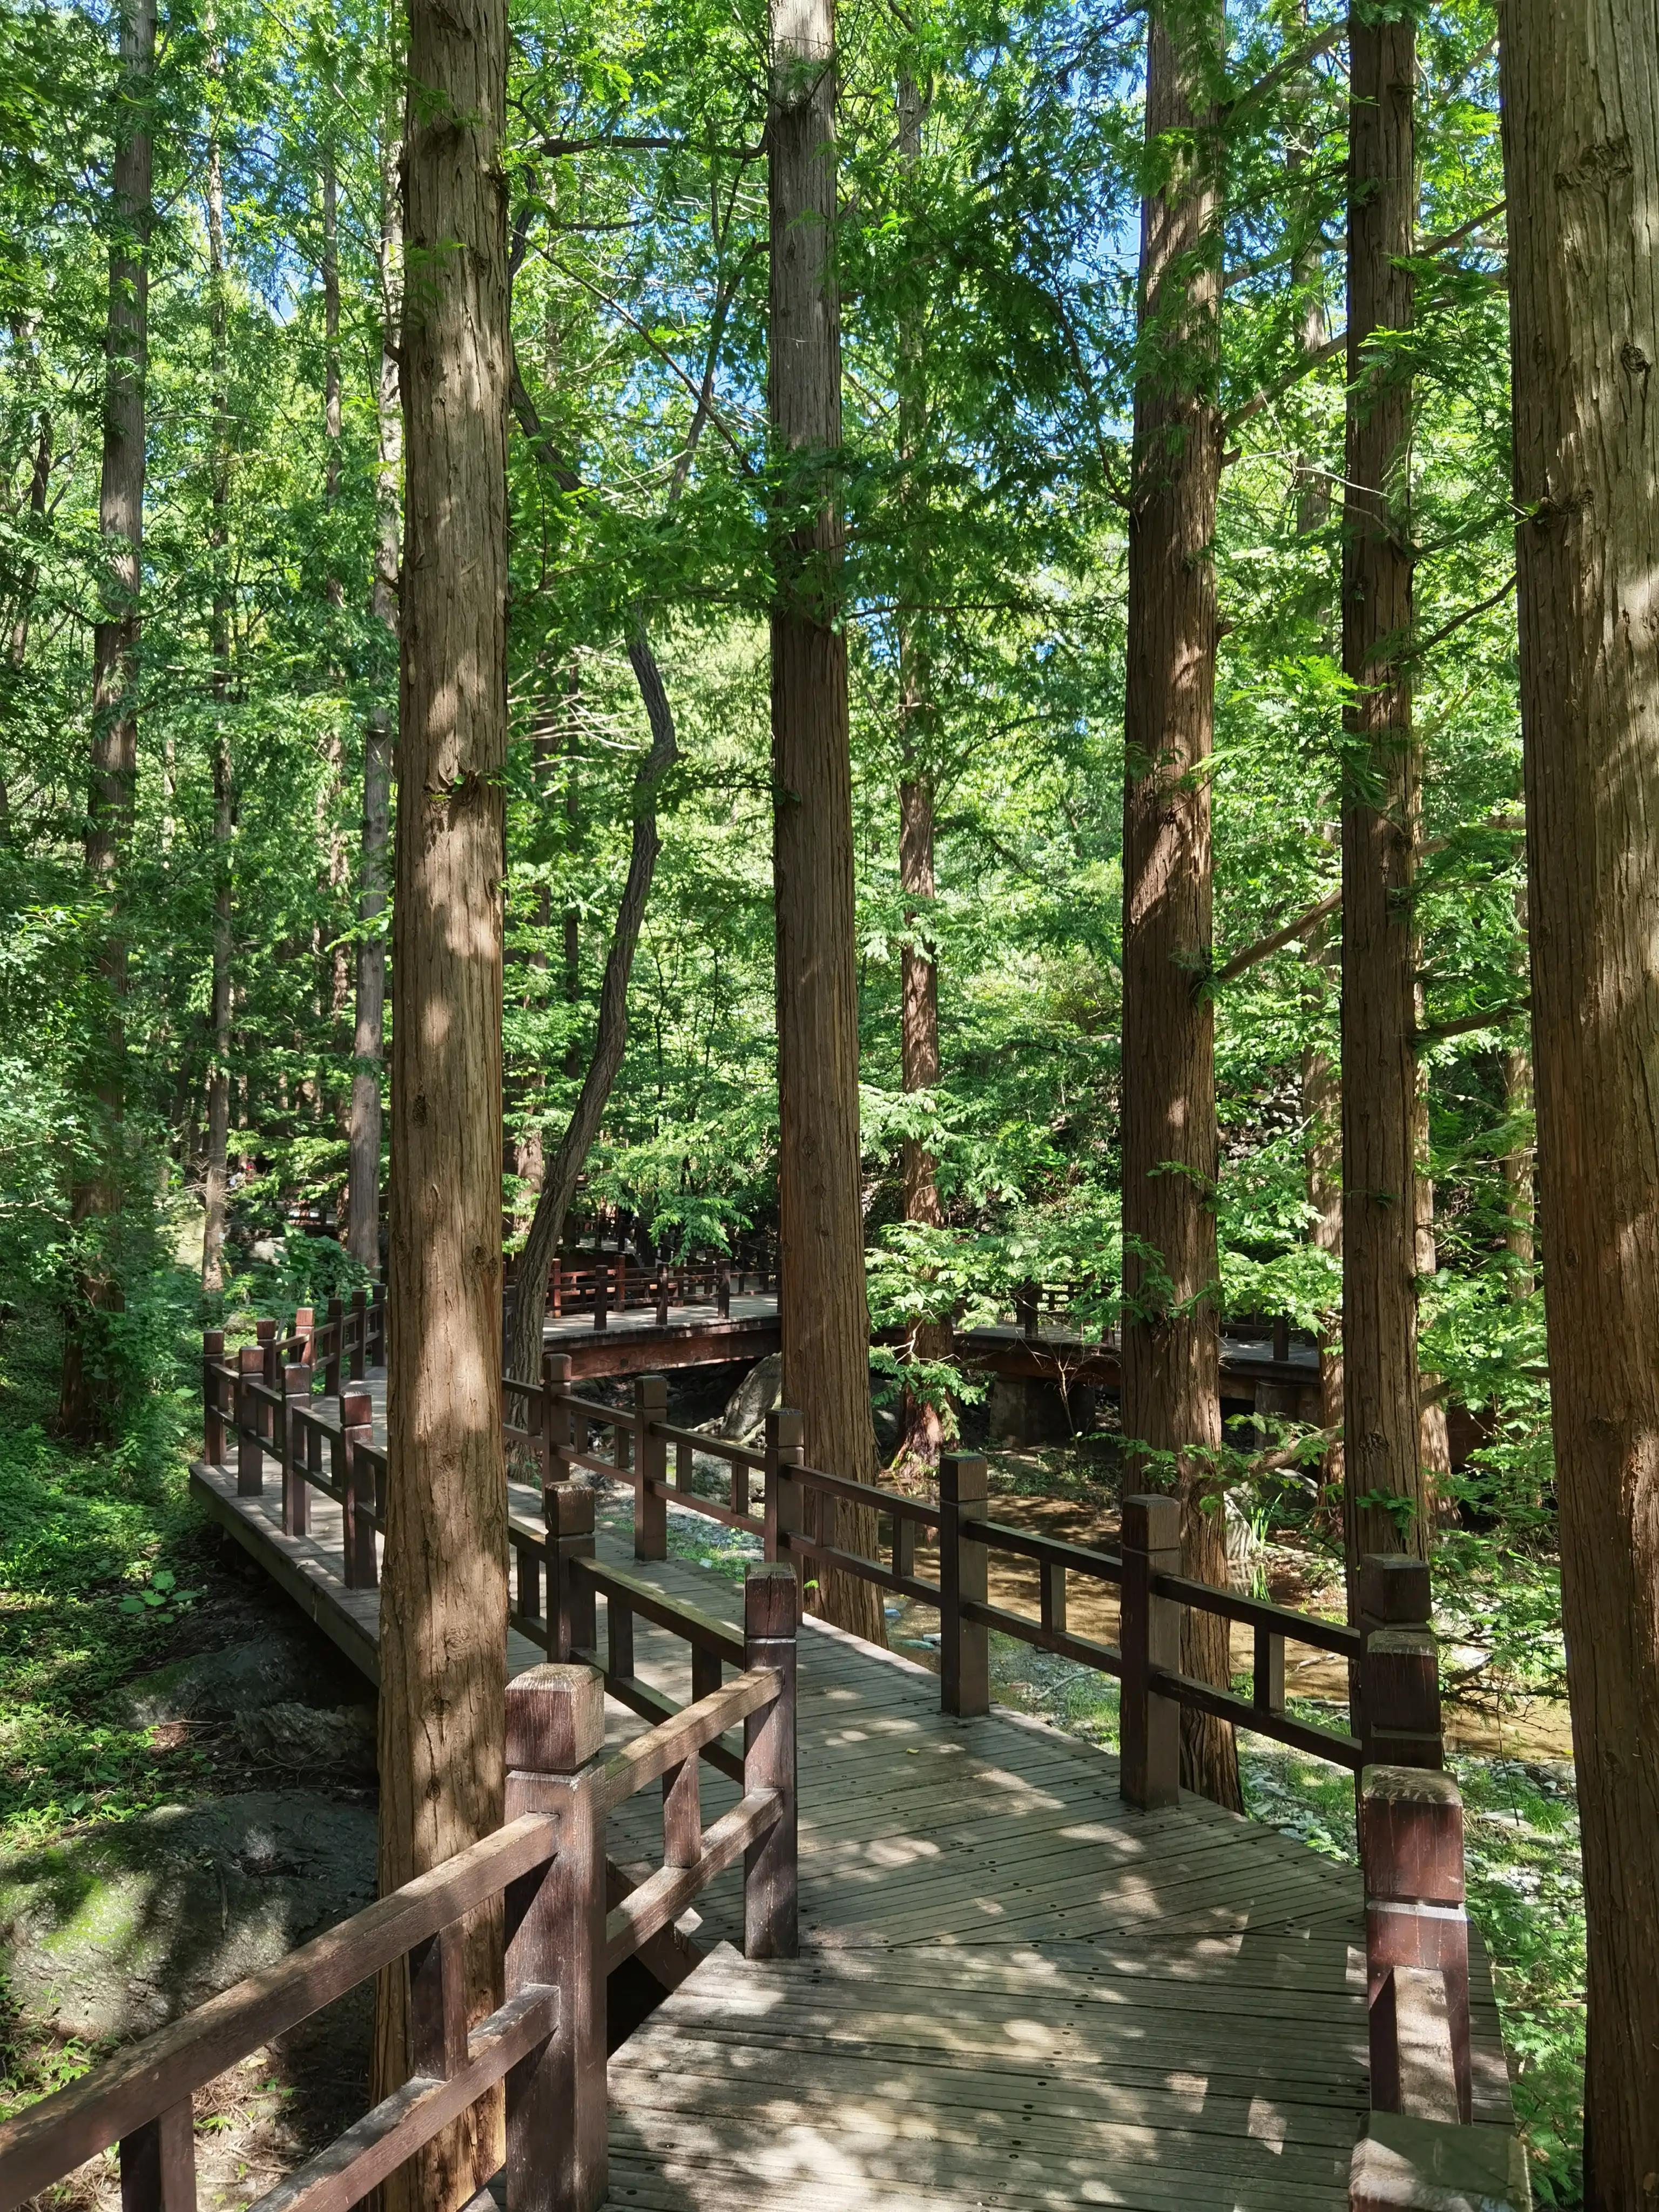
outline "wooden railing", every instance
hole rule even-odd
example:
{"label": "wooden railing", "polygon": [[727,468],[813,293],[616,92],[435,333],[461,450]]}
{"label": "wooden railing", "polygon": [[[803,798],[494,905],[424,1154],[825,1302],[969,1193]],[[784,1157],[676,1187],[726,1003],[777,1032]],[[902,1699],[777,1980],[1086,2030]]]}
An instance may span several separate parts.
{"label": "wooden railing", "polygon": [[[713,1304],[720,1319],[729,1318],[732,1296],[776,1291],[777,1269],[763,1261],[743,1257],[696,1264],[642,1261],[625,1255],[578,1255],[556,1256],[549,1271],[546,1312],[550,1320],[591,1313],[595,1328],[605,1328],[612,1314],[653,1308],[659,1324],[666,1326],[671,1308]],[[507,1299],[516,1297],[516,1286],[509,1281]]]}
{"label": "wooden railing", "polygon": [[[1117,1553],[1039,1534],[991,1518],[985,1460],[971,1454],[943,1455],[937,1504],[806,1466],[798,1413],[769,1413],[761,1451],[670,1423],[664,1377],[637,1377],[631,1407],[614,1407],[576,1395],[568,1355],[548,1354],[539,1383],[505,1382],[507,1444],[536,1466],[544,1518],[509,1517],[516,1594],[513,1626],[556,1658],[599,1665],[607,1692],[653,1723],[666,1720],[663,1702],[633,1668],[634,1620],[677,1621],[691,1648],[694,1701],[719,1694],[723,1666],[753,1670],[745,1646],[714,1619],[671,1605],[652,1584],[595,1558],[592,1493],[568,1480],[580,1470],[631,1487],[635,1557],[665,1558],[670,1504],[756,1537],[769,1564],[833,1569],[939,1610],[942,1708],[964,1717],[988,1711],[992,1632],[1096,1668],[1120,1680],[1120,1790],[1127,1802],[1152,1810],[1178,1799],[1181,1709],[1199,1710],[1356,1772],[1366,1899],[1375,2094],[1379,2111],[1469,2110],[1468,1932],[1462,1906],[1461,1804],[1443,1767],[1428,1569],[1400,1557],[1364,1562],[1358,1624],[1327,1621],[1182,1575],[1177,1504],[1164,1495],[1126,1498]],[[308,1486],[337,1498],[345,1515],[347,1581],[371,1584],[385,1500],[386,1455],[371,1444],[367,1399],[346,1392],[337,1425],[311,1411],[312,1370],[297,1361],[267,1382],[275,1334],[242,1352],[234,1378],[240,1491],[258,1488],[267,1453],[282,1465],[284,1528],[302,1534]],[[1250,1694],[1186,1676],[1179,1668],[1182,1614],[1200,1610],[1251,1632]],[[1330,1727],[1286,1709],[1286,1644],[1323,1650],[1348,1662],[1349,1728]],[[1067,1584],[1074,1577],[1116,1588],[1121,1612],[1116,1645],[1077,1633],[1067,1623]],[[988,1601],[988,1562],[994,1554],[1032,1561],[1040,1571],[1035,1616]],[[874,1517],[879,1557],[848,1547],[838,1507],[863,1508]],[[224,1433],[223,1365],[207,1358],[207,1422]],[[725,1495],[705,1497],[693,1481],[697,1455],[725,1467]],[[709,1735],[701,1754],[735,1779],[746,1771],[738,1752]],[[605,1596],[610,1644],[602,1662],[594,1650],[595,1597]],[[937,1549],[937,1580],[918,1572],[918,1550]]]}
{"label": "wooden railing", "polygon": [[[110,2145],[119,2144],[122,2212],[195,2212],[196,2186],[191,2099],[196,2092],[278,2036],[386,1967],[407,1960],[412,2023],[410,2079],[345,2134],[259,2200],[258,2212],[316,2212],[353,2205],[499,2083],[506,2083],[507,2212],[595,2212],[607,2194],[606,1975],[650,1943],[722,1869],[744,1857],[745,1949],[750,1957],[793,1957],[796,1948],[795,1686],[796,1582],[787,1566],[750,1571],[738,1677],[708,1691],[610,1757],[604,1753],[604,1683],[590,1664],[535,1668],[507,1685],[504,1827],[0,2126],[0,2212],[15,2209]],[[617,1876],[603,1848],[605,1819],[634,1794],[662,1779],[664,1866],[607,1907]],[[505,1907],[504,2001],[477,2027],[466,2029],[462,1948],[465,1922],[498,1898]],[[704,1831],[700,1814],[699,1759],[739,1722],[744,1729],[741,1802]]]}

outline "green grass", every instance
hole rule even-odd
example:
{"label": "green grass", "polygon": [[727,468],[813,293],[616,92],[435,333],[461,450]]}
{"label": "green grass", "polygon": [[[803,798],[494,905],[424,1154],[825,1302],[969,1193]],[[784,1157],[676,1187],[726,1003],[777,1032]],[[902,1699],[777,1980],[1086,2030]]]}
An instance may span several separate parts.
{"label": "green grass", "polygon": [[187,1787],[199,1764],[188,1750],[157,1750],[147,1729],[124,1723],[115,1693],[123,1681],[160,1661],[192,1589],[200,1534],[186,1504],[185,1468],[176,1447],[95,1455],[72,1455],[30,1426],[0,1431],[0,1848],[36,1842],[82,1819],[130,1816]]}

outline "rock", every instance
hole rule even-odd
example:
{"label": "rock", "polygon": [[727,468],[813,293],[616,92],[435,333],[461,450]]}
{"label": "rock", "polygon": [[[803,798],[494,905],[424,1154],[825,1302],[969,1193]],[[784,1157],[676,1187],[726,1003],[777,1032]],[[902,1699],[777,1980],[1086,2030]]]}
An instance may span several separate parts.
{"label": "rock", "polygon": [[374,1715],[371,1707],[357,1706],[323,1710],[296,1702],[284,1701],[236,1716],[235,1732],[245,1750],[255,1758],[308,1772],[339,1770],[356,1781],[374,1781],[377,1770]]}
{"label": "rock", "polygon": [[274,1963],[311,1936],[365,1906],[375,1895],[376,1823],[374,1810],[301,1791],[245,1793],[191,1807],[167,1807],[125,1822],[97,1824],[36,1851],[0,1858],[0,1952],[15,1998],[27,2019],[60,2036],[97,2041],[147,2033],[253,1972]]}
{"label": "rock", "polygon": [[781,1354],[776,1352],[761,1360],[751,1369],[732,1395],[720,1421],[714,1426],[712,1433],[730,1443],[748,1443],[763,1431],[765,1415],[781,1406]]}
{"label": "rock", "polygon": [[229,1718],[289,1701],[330,1707],[368,1695],[368,1685],[343,1656],[316,1638],[275,1632],[253,1642],[192,1656],[135,1680],[122,1694],[122,1715],[128,1727],[142,1728],[178,1720]]}

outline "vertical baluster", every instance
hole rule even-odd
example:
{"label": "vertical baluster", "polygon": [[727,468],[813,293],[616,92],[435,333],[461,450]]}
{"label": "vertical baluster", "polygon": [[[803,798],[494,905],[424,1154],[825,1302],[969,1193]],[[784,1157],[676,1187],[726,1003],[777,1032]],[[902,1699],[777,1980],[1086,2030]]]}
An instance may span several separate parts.
{"label": "vertical baluster", "polygon": [[383,1366],[386,1359],[386,1291],[384,1281],[377,1278],[372,1287],[369,1309],[372,1364]]}
{"label": "vertical baluster", "polygon": [[412,1948],[409,1955],[410,2000],[410,2062],[411,2073],[443,2080],[451,2077],[466,2064],[468,2051],[463,1930],[459,1923],[453,1923]]}
{"label": "vertical baluster", "polygon": [[544,1459],[543,1478],[544,1489],[566,1480],[572,1471],[568,1455],[574,1440],[568,1401],[572,1387],[572,1361],[569,1355],[544,1352],[542,1363],[544,1401],[543,1438]]}
{"label": "vertical baluster", "polygon": [[593,1273],[594,1293],[593,1323],[595,1330],[603,1330],[608,1327],[608,1301],[610,1285],[608,1265],[603,1255],[596,1252]]}
{"label": "vertical baluster", "polygon": [[1282,1715],[1285,1709],[1285,1636],[1259,1624],[1254,1630],[1253,1699],[1256,1710],[1268,1715]]}
{"label": "vertical baluster", "polygon": [[690,1494],[692,1491],[693,1460],[693,1447],[682,1438],[674,1443],[674,1487],[680,1492]]}
{"label": "vertical baluster", "polygon": [[325,1351],[324,1391],[325,1395],[334,1399],[340,1395],[342,1375],[342,1359],[344,1329],[344,1303],[339,1296],[332,1296],[328,1302],[325,1337]]}
{"label": "vertical baluster", "polygon": [[[267,1389],[274,1391],[278,1389],[281,1356],[277,1343],[277,1324],[274,1318],[256,1320],[256,1339],[261,1352],[261,1376]],[[278,1420],[276,1412],[267,1401],[258,1407],[262,1436],[274,1455],[279,1448]]]}
{"label": "vertical baluster", "polygon": [[670,1304],[669,1275],[666,1267],[659,1261],[657,1267],[655,1279],[656,1323],[660,1328],[668,1324]]}
{"label": "vertical baluster", "polygon": [[798,1852],[796,1796],[796,1668],[799,1591],[793,1574],[786,1562],[750,1566],[745,1580],[745,1668],[771,1668],[780,1678],[780,1694],[772,1705],[744,1719],[744,1794],[768,1789],[777,1791],[782,1802],[780,1818],[766,1836],[748,1848],[744,1862],[744,1953],[750,1959],[793,1958],[798,1949]]}
{"label": "vertical baluster", "polygon": [[568,1660],[574,1651],[590,1652],[595,1644],[595,1604],[592,1584],[574,1571],[574,1561],[594,1557],[593,1492],[566,1483],[550,1486],[543,1498],[548,1533],[549,1614],[553,1656],[559,1660]]}
{"label": "vertical baluster", "polygon": [[119,2140],[120,2199],[122,2212],[195,2212],[197,2200],[191,2100],[186,2097]]}
{"label": "vertical baluster", "polygon": [[[765,1415],[764,1519],[764,1554],[769,1564],[789,1558],[789,1536],[801,1533],[803,1524],[800,1486],[790,1472],[804,1464],[803,1416],[793,1410],[778,1409]],[[803,1563],[796,1561],[799,1580]]]}
{"label": "vertical baluster", "polygon": [[719,1266],[716,1286],[716,1301],[718,1316],[722,1321],[730,1317],[732,1291],[732,1271],[729,1262],[721,1261]]}
{"label": "vertical baluster", "polygon": [[551,1311],[556,1319],[562,1318],[563,1311],[563,1273],[561,1260],[556,1255],[551,1264],[550,1291]]}
{"label": "vertical baluster", "polygon": [[373,1443],[372,1400],[367,1392],[345,1392],[339,1400],[340,1427],[334,1442],[335,1480],[342,1493],[343,1575],[348,1588],[374,1589],[379,1578],[374,1519],[375,1484],[372,1464],[359,1458],[357,1447]]}
{"label": "vertical baluster", "polygon": [[939,1481],[941,1710],[964,1717],[988,1711],[988,1632],[984,1625],[963,1618],[963,1605],[987,1602],[988,1563],[985,1546],[962,1534],[964,1523],[983,1516],[988,1495],[988,1464],[981,1456],[946,1453],[941,1455]]}
{"label": "vertical baluster", "polygon": [[586,1666],[550,1665],[532,1669],[507,1683],[506,1697],[507,1819],[533,1811],[551,1813],[557,1821],[557,1849],[550,1863],[511,1886],[506,1901],[506,1987],[510,1995],[533,1983],[556,1986],[560,2002],[554,2033],[512,2069],[507,2083],[507,2191],[508,2212],[596,2212],[607,2193],[605,1881],[603,1823],[593,1805],[592,1770],[604,1746],[604,1691],[599,1674]]}
{"label": "vertical baluster", "polygon": [[235,1402],[236,1406],[238,1495],[258,1496],[263,1489],[264,1462],[263,1432],[264,1425],[263,1408],[252,1395],[252,1385],[263,1381],[265,1364],[264,1349],[257,1344],[240,1347],[238,1355],[238,1378]]}
{"label": "vertical baluster", "polygon": [[916,1523],[908,1516],[896,1512],[892,1519],[892,1565],[895,1575],[907,1579],[914,1577]]}
{"label": "vertical baluster", "polygon": [[1180,1607],[1152,1592],[1153,1576],[1180,1571],[1179,1505],[1173,1498],[1154,1495],[1127,1498],[1122,1503],[1121,1644],[1121,1650],[1120,1790],[1125,1801],[1146,1809],[1172,1805],[1179,1799],[1180,1709],[1174,1700],[1152,1690],[1154,1670],[1179,1671]]}
{"label": "vertical baluster", "polygon": [[313,1340],[315,1330],[314,1308],[304,1306],[296,1309],[292,1335],[297,1340],[292,1356],[293,1363],[313,1366]]}
{"label": "vertical baluster", "polygon": [[283,1369],[284,1402],[280,1414],[283,1522],[283,1533],[293,1537],[308,1534],[307,1444],[302,1418],[308,1408],[312,1376],[309,1366],[294,1364]]}
{"label": "vertical baluster", "polygon": [[203,1458],[207,1467],[222,1468],[226,1456],[226,1437],[222,1404],[221,1372],[224,1354],[224,1332],[215,1328],[203,1333]]}
{"label": "vertical baluster", "polygon": [[635,1379],[634,1419],[634,1540],[635,1559],[660,1560],[666,1558],[666,1501],[660,1486],[667,1478],[667,1442],[657,1431],[668,1419],[667,1382],[662,1375],[646,1375]]}
{"label": "vertical baluster", "polygon": [[624,1680],[631,1678],[635,1672],[634,1639],[634,1616],[631,1609],[621,1600],[607,1595],[606,1602],[608,1672],[611,1676]]}
{"label": "vertical baluster", "polygon": [[361,1382],[365,1376],[368,1335],[368,1307],[367,1292],[359,1287],[351,1293],[347,1333],[348,1372],[351,1382]]}
{"label": "vertical baluster", "polygon": [[1063,1564],[1044,1561],[1039,1565],[1041,1617],[1042,1627],[1062,1634],[1067,1627],[1067,1605],[1066,1569]]}

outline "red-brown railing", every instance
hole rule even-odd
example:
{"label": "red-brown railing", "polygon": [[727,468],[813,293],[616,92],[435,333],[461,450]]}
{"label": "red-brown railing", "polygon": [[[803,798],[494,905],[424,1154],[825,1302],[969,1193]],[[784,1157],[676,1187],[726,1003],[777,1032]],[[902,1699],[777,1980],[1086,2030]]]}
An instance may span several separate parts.
{"label": "red-brown railing", "polygon": [[[507,2212],[595,2212],[607,2194],[606,1975],[653,1943],[717,1874],[744,1858],[745,1954],[756,1958],[793,1956],[797,1941],[795,1735],[796,1579],[788,1568],[756,1566],[747,1582],[744,1638],[731,1637],[690,1703],[607,1758],[604,1750],[604,1683],[592,1664],[538,1667],[507,1685],[504,1827],[0,2126],[0,2212],[15,2209],[110,2145],[119,2144],[122,2212],[195,2212],[193,2094],[284,2032],[388,1966],[407,1960],[412,2023],[410,2079],[345,2134],[263,2197],[256,2212],[316,2212],[356,2204],[422,2146],[505,2081]],[[621,1876],[605,1855],[605,1820],[624,1802],[659,1778],[663,1786],[663,1868],[641,1881]],[[504,2002],[469,2032],[463,1980],[463,1923],[496,1898],[505,1905]],[[741,1723],[740,1802],[703,1830],[699,1791],[700,1762]],[[654,1618],[682,1635],[701,1636],[702,1616],[685,1620],[656,1593]],[[742,1671],[722,1686],[718,1659],[730,1658]]]}
{"label": "red-brown railing", "polygon": [[[1468,1942],[1458,1842],[1454,1897],[1449,1832],[1462,1830],[1455,1788],[1444,1776],[1427,1567],[1400,1557],[1364,1562],[1358,1624],[1327,1621],[1182,1576],[1176,1502],[1160,1495],[1125,1499],[1117,1553],[1041,1535],[991,1518],[983,1458],[945,1454],[937,1504],[805,1466],[798,1413],[769,1413],[762,1451],[669,1423],[665,1379],[637,1377],[631,1407],[614,1407],[576,1395],[568,1355],[547,1354],[539,1383],[504,1382],[508,1447],[534,1464],[544,1495],[545,1525],[511,1516],[518,1598],[514,1625],[559,1658],[592,1652],[594,1594],[605,1595],[611,1643],[603,1674],[608,1691],[650,1719],[662,1703],[633,1673],[632,1619],[660,1619],[666,1602],[649,1584],[594,1559],[592,1495],[568,1480],[578,1470],[629,1485],[636,1557],[665,1558],[670,1504],[757,1538],[768,1561],[840,1571],[939,1610],[942,1706],[963,1717],[988,1711],[990,1634],[994,1632],[1119,1679],[1121,1791],[1146,1808],[1173,1804],[1178,1795],[1181,1708],[1194,1709],[1346,1767],[1358,1775],[1377,2094],[1421,2104],[1396,2054],[1435,2045],[1421,2018],[1425,1989],[1440,1990],[1457,2106],[1468,2112]],[[273,1328],[262,1344],[243,1350],[235,1381],[240,1492],[258,1489],[267,1454],[282,1465],[284,1529],[304,1534],[307,1487],[333,1496],[344,1511],[347,1581],[372,1584],[385,1496],[386,1456],[369,1442],[367,1399],[347,1393],[337,1424],[311,1409],[312,1370],[298,1363],[265,1380],[278,1346]],[[1184,1610],[1204,1611],[1252,1632],[1250,1695],[1186,1676],[1179,1667]],[[1333,1728],[1286,1710],[1285,1645],[1324,1650],[1349,1662],[1349,1728]],[[1067,1626],[1067,1583],[1074,1577],[1118,1589],[1120,1641],[1113,1646]],[[1040,1571],[1036,1616],[988,1601],[988,1561],[998,1553],[1033,1561]],[[737,1656],[730,1632],[706,1618],[691,1635],[694,1686],[717,1681],[720,1662]],[[223,1365],[206,1359],[207,1423],[224,1442]],[[725,1466],[726,1496],[706,1497],[693,1486],[696,1455]],[[856,1547],[850,1510],[872,1516],[880,1558]],[[937,1581],[917,1573],[917,1551],[937,1547]],[[735,1755],[714,1746],[706,1755],[731,1773]]]}

